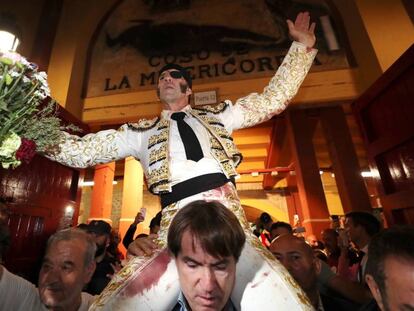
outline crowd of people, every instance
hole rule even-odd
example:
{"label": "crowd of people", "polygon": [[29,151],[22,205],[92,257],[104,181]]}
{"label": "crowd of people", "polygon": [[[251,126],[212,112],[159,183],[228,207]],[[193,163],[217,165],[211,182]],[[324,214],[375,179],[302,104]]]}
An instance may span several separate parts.
{"label": "crowd of people", "polygon": [[317,238],[315,234],[306,234],[303,227],[295,227],[294,230],[290,224],[282,221],[273,222],[268,213],[262,213],[255,223],[255,233],[260,239],[262,243],[265,247],[270,248],[271,243],[280,235],[289,233],[304,238],[306,242],[312,249],[315,256],[328,264],[331,270],[339,275],[352,281],[364,283],[363,276],[368,257],[368,246],[372,236],[379,232],[382,226],[379,220],[373,215],[369,213],[355,211],[345,215],[342,227],[338,223],[332,222],[331,227],[323,230],[320,234],[320,239]]}
{"label": "crowd of people", "polygon": [[[375,216],[366,212],[351,212],[346,214],[343,228],[328,228],[322,231],[318,240],[315,235],[304,235],[301,229],[297,234],[289,223],[279,221],[273,222],[268,214],[262,214],[255,224],[258,239],[285,267],[306,294],[313,306],[318,310],[380,310],[386,310],[388,301],[384,299],[384,271],[378,273],[379,266],[378,262],[382,260],[382,266],[386,256],[391,256],[389,249],[395,249],[395,265],[402,264],[412,265],[410,251],[414,250],[414,242],[411,238],[414,232],[413,227],[398,227],[382,230],[380,222]],[[245,236],[236,217],[218,202],[195,201],[189,204],[173,219],[168,234],[168,247],[177,264],[180,281],[184,280],[180,287],[181,291],[177,304],[172,310],[197,310],[197,300],[193,296],[201,295],[197,290],[205,290],[206,300],[218,303],[219,307],[214,305],[212,310],[237,310],[231,302],[230,293],[234,286],[236,265],[245,241]],[[84,291],[93,295],[98,295],[108,283],[111,277],[118,269],[114,267],[114,263],[120,264],[118,252],[113,252],[109,246],[113,232],[109,224],[99,220],[82,227],[96,244],[96,269]],[[154,240],[160,227],[161,213],[157,214],[150,222],[150,235],[138,234],[136,242],[132,244],[137,225],[145,219],[138,213],[123,240],[124,246],[129,247],[132,254],[139,256],[152,254],[158,247]],[[217,223],[223,215],[218,212],[224,213],[228,219],[226,225]],[[227,278],[221,279],[223,273],[228,268],[233,274],[228,281],[228,272],[224,273]],[[371,261],[368,255],[373,248],[375,258],[382,257]],[[206,276],[197,276],[196,271],[202,271],[209,270]],[[411,295],[407,294],[405,306],[410,306]],[[408,292],[410,287],[408,278],[405,284]],[[393,242],[382,241],[384,235]],[[374,247],[370,247],[371,239],[376,243]],[[380,295],[374,295],[379,289],[381,285]],[[180,229],[176,228],[176,222],[180,223]],[[221,299],[212,299],[215,294]],[[187,229],[189,234],[182,235]],[[414,272],[407,268],[407,273]],[[392,279],[395,282],[405,282]]]}
{"label": "crowd of people", "polygon": [[[296,233],[288,223],[277,221],[267,226],[269,232],[263,227],[262,231],[270,240],[262,245],[284,266],[306,295],[315,310],[412,310],[414,302],[414,226],[396,226],[383,230],[378,219],[368,212],[351,212],[345,215],[345,228],[327,228],[320,233],[321,241],[314,243],[307,241],[302,232]],[[81,224],[76,227],[58,231],[49,238],[39,275],[37,286],[10,272],[0,264],[0,310],[87,310],[95,299],[109,283],[113,274],[121,268],[121,260],[117,246],[121,240],[112,238],[118,236],[106,221],[94,220],[87,224]],[[170,255],[176,262],[180,291],[176,305],[171,310],[177,311],[202,310],[207,304],[210,310],[238,310],[233,303],[231,294],[237,282],[236,271],[246,239],[244,230],[234,213],[217,201],[194,201],[181,209],[173,219],[168,232],[167,244]],[[137,224],[144,220],[139,212],[128,230],[134,230],[126,234],[131,237],[127,244],[130,256],[149,256],[160,247],[154,242],[161,221],[160,212],[150,221],[150,235],[135,233]],[[2,221],[0,226],[1,242],[0,248],[4,253],[9,242],[6,223]],[[318,251],[324,252],[325,258],[318,257]],[[269,216],[260,216],[257,223]],[[347,238],[341,237],[343,231]],[[258,241],[263,242],[259,234]]]}

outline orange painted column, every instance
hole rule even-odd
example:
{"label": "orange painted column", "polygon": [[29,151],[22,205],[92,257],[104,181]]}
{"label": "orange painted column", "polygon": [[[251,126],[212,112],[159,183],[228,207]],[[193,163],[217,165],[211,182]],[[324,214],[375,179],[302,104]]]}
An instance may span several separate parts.
{"label": "orange painted column", "polygon": [[[132,224],[136,215],[142,206],[143,202],[143,171],[140,163],[132,157],[125,158],[125,164],[123,186],[123,192],[121,212],[121,217],[119,223],[119,232],[122,239],[131,224]],[[137,226],[136,233],[142,233],[144,228],[148,228],[149,221],[147,216],[145,221]],[[120,242],[119,247],[120,251],[125,254],[126,250]]]}
{"label": "orange painted column", "polygon": [[95,166],[94,183],[92,194],[91,207],[88,222],[94,219],[107,221],[112,225],[111,216],[112,206],[113,184],[115,168],[115,162]]}
{"label": "orange painted column", "polygon": [[344,212],[345,213],[352,211],[371,211],[371,206],[370,201],[366,187],[362,177],[357,157],[349,130],[342,107],[339,106],[335,107],[330,107],[322,109],[320,115],[321,122],[327,142],[336,182]]}
{"label": "orange painted column", "polygon": [[288,133],[291,145],[295,169],[298,190],[302,215],[303,219],[300,219],[301,224],[306,228],[305,236],[313,234],[320,238],[320,231],[330,226],[330,219],[326,200],[321,180],[317,161],[312,141],[312,137],[314,131],[311,126],[304,110],[297,110],[288,112]]}
{"label": "orange painted column", "polygon": [[[286,118],[282,117],[277,118],[273,119],[273,125],[271,133],[270,143],[267,152],[268,156],[265,163],[265,168],[271,168],[279,166],[288,166],[290,163],[290,150],[288,145],[288,141],[286,133]],[[273,176],[270,174],[265,174],[263,178],[263,190],[271,190],[276,185],[279,180],[283,179],[283,176]]]}

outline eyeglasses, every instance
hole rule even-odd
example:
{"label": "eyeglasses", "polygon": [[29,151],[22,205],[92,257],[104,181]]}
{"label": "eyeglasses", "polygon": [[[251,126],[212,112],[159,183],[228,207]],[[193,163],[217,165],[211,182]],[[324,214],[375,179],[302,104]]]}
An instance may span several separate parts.
{"label": "eyeglasses", "polygon": [[[171,78],[176,79],[184,78],[183,77],[183,76],[181,72],[176,70],[172,71],[170,71],[168,72]],[[166,74],[168,73],[166,72],[164,72],[160,75],[159,80],[163,80],[164,79]]]}

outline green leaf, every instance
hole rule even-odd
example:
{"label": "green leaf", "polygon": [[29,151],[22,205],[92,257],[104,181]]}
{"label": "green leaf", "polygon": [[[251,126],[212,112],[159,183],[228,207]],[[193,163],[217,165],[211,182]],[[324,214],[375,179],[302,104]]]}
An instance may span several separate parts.
{"label": "green leaf", "polygon": [[23,64],[20,62],[16,62],[15,64],[19,69],[23,70],[24,68]]}
{"label": "green leaf", "polygon": [[6,85],[10,85],[13,81],[13,79],[10,74],[7,73],[5,77],[5,81]]}
{"label": "green leaf", "polygon": [[0,110],[8,111],[7,107],[7,103],[3,101],[0,101]]}
{"label": "green leaf", "polygon": [[13,63],[14,62],[10,59],[5,57],[0,57],[0,62],[5,64],[8,65],[12,65]]}

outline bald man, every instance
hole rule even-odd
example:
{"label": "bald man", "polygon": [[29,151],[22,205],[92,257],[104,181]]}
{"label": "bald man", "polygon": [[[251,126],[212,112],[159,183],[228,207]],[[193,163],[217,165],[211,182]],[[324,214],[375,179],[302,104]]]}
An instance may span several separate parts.
{"label": "bald man", "polygon": [[290,234],[282,235],[275,239],[270,246],[270,250],[272,253],[290,273],[307,295],[312,304],[316,310],[323,310],[327,311],[331,310],[335,311],[348,310],[355,310],[355,304],[345,300],[330,296],[327,296],[319,292],[317,281],[321,268],[321,262],[314,255],[313,249],[301,238],[296,237]]}

